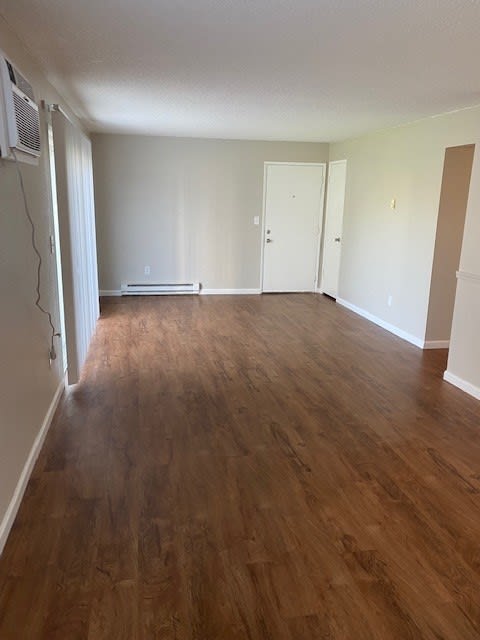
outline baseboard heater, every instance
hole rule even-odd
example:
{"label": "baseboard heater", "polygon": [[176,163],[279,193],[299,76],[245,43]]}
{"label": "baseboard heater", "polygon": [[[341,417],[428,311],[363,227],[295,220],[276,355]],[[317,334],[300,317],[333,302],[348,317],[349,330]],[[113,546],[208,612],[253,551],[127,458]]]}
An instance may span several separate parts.
{"label": "baseboard heater", "polygon": [[122,284],[121,289],[122,296],[127,295],[198,295],[200,291],[200,283],[180,283],[176,284],[170,283],[132,283]]}

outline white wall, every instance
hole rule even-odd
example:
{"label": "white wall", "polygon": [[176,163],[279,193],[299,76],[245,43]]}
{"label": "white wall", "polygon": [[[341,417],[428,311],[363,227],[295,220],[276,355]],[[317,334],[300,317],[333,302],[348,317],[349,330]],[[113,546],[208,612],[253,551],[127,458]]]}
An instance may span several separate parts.
{"label": "white wall", "polygon": [[[264,161],[325,162],[328,158],[328,144],[209,140],[98,134],[93,136],[93,148],[100,290],[118,290],[122,282],[186,282],[199,281],[207,289],[257,289],[260,281],[261,224],[254,227],[253,216],[262,216]],[[143,275],[146,264],[152,268],[150,278]]]}
{"label": "white wall", "polygon": [[[0,389],[0,528],[29,453],[62,377],[60,340],[56,343],[59,357],[50,369],[48,358],[50,332],[47,319],[34,307],[37,263],[31,247],[29,226],[25,216],[15,166],[10,162],[0,161]],[[43,304],[53,310],[55,321],[58,327],[58,305],[54,257],[50,255],[48,238],[53,226],[51,215],[45,116],[42,112],[42,155],[39,166],[22,165],[31,212],[36,224],[38,244],[44,259],[42,292]],[[39,69],[4,21],[0,17],[0,41],[3,51],[34,85],[37,99],[44,99],[48,102],[62,102]]]}
{"label": "white wall", "polygon": [[[430,286],[444,157],[446,147],[474,143],[480,135],[480,107],[424,120],[405,126],[371,134],[357,139],[330,145],[330,160],[348,159],[347,180],[339,296],[383,321],[392,325],[422,342],[425,338]],[[390,200],[396,197],[397,207],[395,211],[390,210]],[[394,299],[391,308],[387,303],[389,294]]]}

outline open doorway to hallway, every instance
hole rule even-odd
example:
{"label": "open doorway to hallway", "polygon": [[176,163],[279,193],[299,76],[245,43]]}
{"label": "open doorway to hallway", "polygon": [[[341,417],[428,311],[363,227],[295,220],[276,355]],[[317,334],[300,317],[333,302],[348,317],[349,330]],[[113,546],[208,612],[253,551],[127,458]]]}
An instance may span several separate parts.
{"label": "open doorway to hallway", "polygon": [[463,238],[475,144],[446,148],[439,209],[431,282],[425,344],[425,348],[449,348],[456,289],[456,273],[459,267]]}

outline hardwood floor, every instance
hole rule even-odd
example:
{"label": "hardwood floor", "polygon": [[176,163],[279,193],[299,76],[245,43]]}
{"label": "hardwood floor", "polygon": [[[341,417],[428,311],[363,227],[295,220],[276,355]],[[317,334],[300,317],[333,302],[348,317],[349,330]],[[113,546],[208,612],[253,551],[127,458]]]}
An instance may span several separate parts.
{"label": "hardwood floor", "polygon": [[133,298],[106,302],[82,382],[64,396],[30,482],[16,522],[0,562],[0,640],[44,640],[471,640],[480,638],[480,404],[441,380],[447,352],[417,349],[318,295]]}

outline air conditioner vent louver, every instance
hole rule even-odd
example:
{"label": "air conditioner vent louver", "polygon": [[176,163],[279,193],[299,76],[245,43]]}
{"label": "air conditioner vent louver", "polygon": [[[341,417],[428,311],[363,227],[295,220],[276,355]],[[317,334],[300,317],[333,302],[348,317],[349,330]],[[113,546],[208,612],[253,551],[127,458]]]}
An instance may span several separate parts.
{"label": "air conditioner vent louver", "polygon": [[19,160],[33,163],[40,154],[41,144],[39,110],[34,98],[33,88],[25,78],[0,52],[0,157],[11,159],[15,156]]}
{"label": "air conditioner vent louver", "polygon": [[29,82],[21,75],[18,71],[14,70],[15,78],[15,83],[22,93],[29,97],[32,101],[36,101],[35,100],[33,89]]}
{"label": "air conditioner vent louver", "polygon": [[39,113],[31,105],[14,92],[13,95],[17,128],[18,134],[18,138],[23,150],[30,149],[34,151],[40,152]]}

